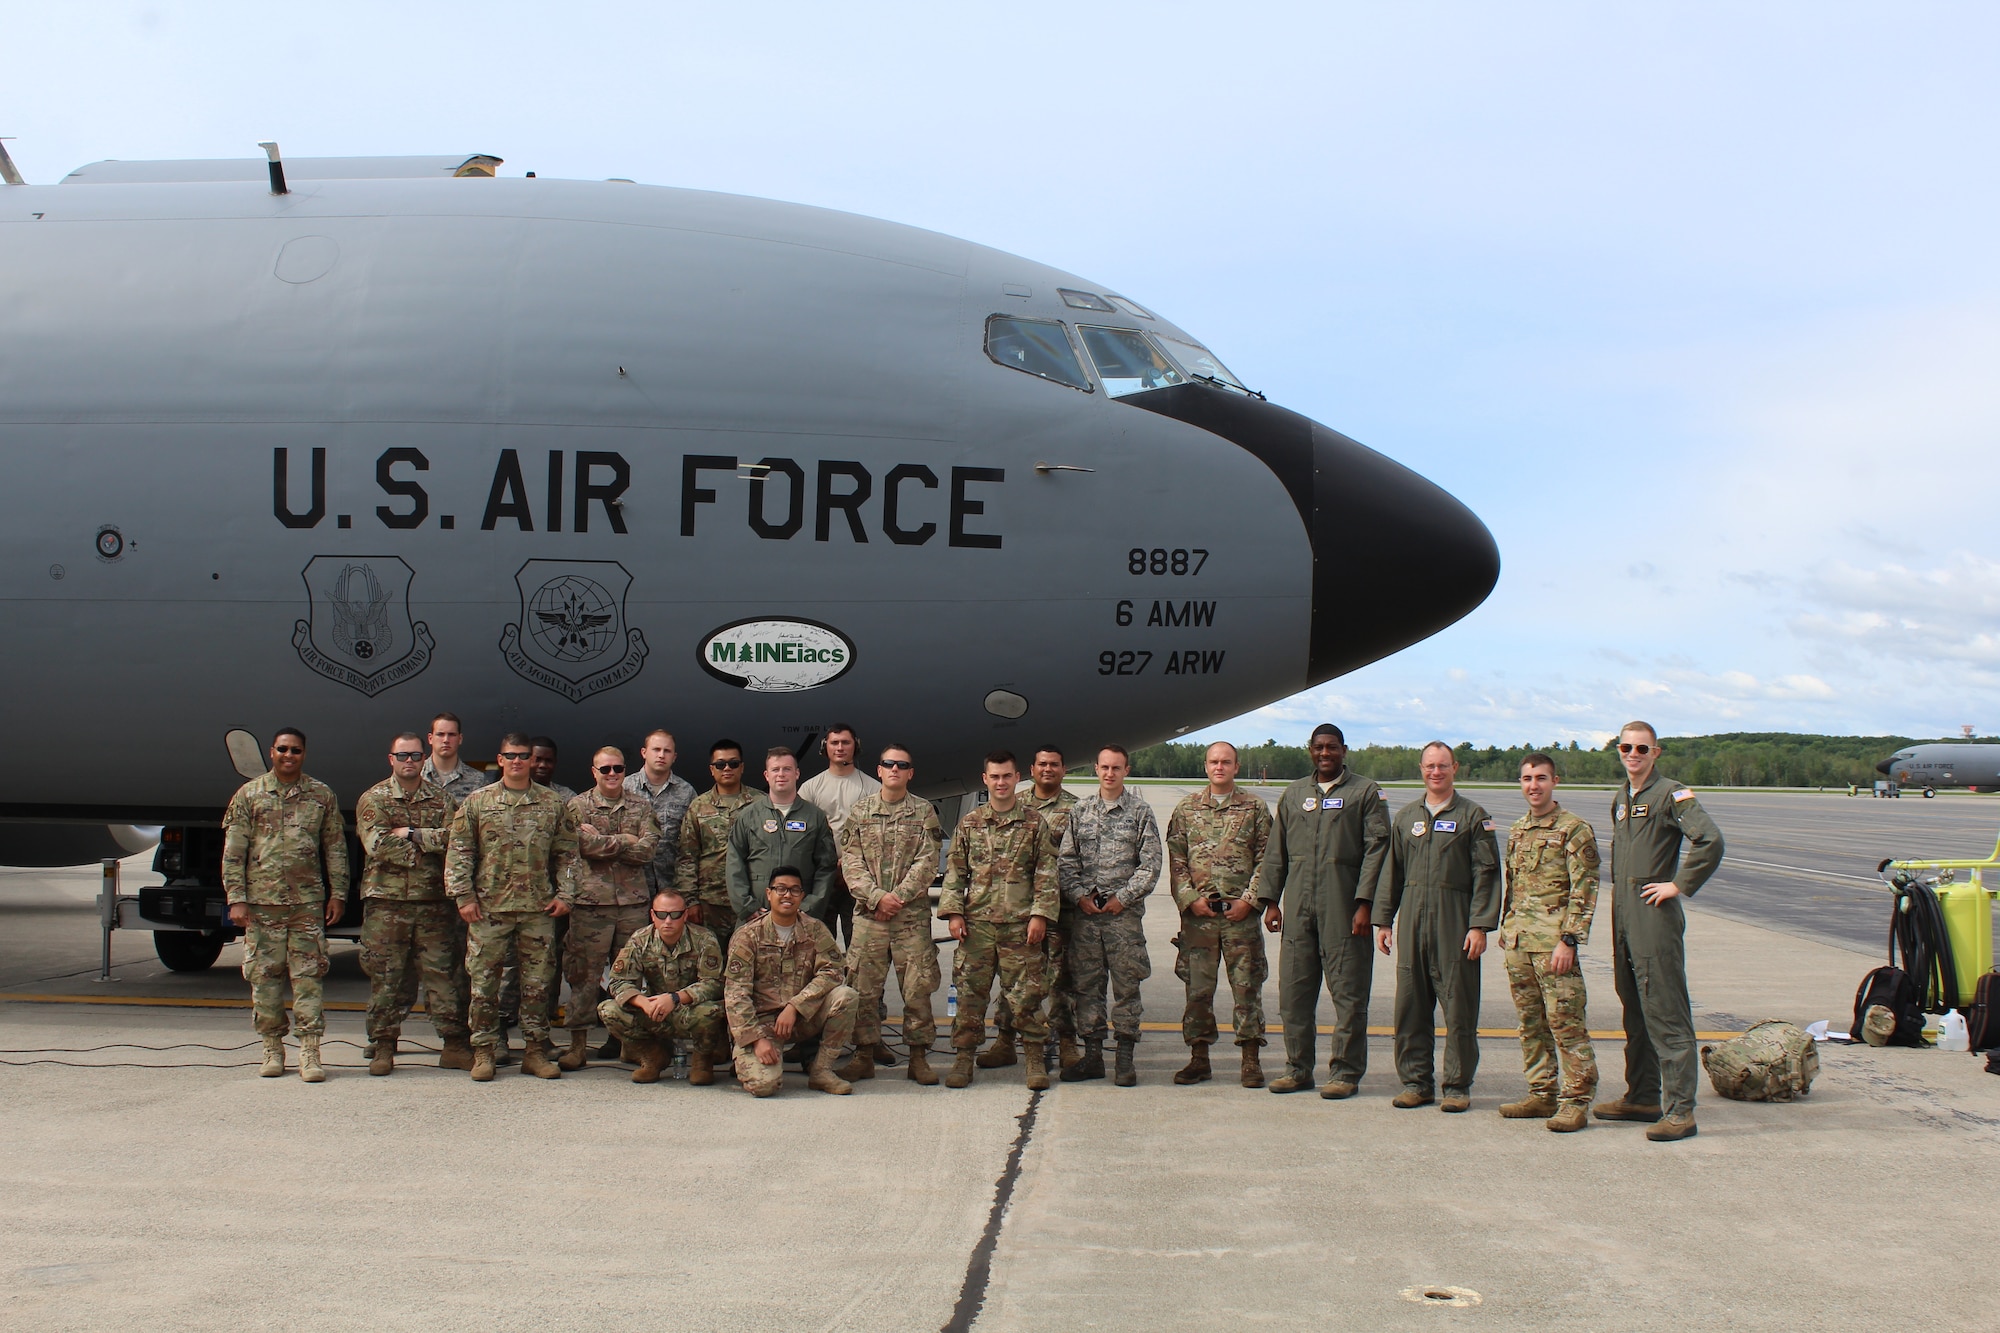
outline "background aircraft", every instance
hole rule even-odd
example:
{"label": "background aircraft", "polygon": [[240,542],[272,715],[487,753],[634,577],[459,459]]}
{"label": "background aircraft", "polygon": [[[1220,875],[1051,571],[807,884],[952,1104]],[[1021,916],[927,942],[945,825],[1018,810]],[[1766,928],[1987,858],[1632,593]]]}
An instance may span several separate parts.
{"label": "background aircraft", "polygon": [[1907,747],[1877,763],[1876,770],[1900,786],[1919,787],[1929,790],[1944,788],[1964,788],[1974,790],[2000,790],[2000,744],[1956,743],[1934,743]]}
{"label": "background aircraft", "polygon": [[310,770],[350,803],[384,773],[389,737],[447,708],[466,718],[468,758],[486,757],[506,729],[552,733],[570,758],[668,724],[693,779],[714,736],[806,750],[832,720],[916,747],[921,791],[947,800],[972,788],[983,752],[1053,742],[1080,757],[1105,739],[1142,745],[1241,713],[1399,650],[1464,616],[1496,583],[1499,556],[1487,528],[1451,495],[1396,463],[1247,389],[1199,339],[1135,297],[1045,265],[932,232],[796,204],[634,184],[498,177],[490,155],[446,157],[90,163],[55,186],[0,186],[0,307],[0,534],[11,646],[0,673],[20,762],[0,782],[0,862],[76,863],[130,848],[133,825],[212,823],[280,724],[307,731]]}

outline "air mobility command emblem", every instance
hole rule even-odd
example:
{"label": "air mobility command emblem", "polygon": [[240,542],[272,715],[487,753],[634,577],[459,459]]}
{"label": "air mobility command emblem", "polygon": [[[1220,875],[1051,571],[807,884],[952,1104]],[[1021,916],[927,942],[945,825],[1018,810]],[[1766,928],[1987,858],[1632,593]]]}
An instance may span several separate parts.
{"label": "air mobility command emblem", "polygon": [[301,572],[309,595],[309,619],[295,621],[293,643],[302,662],[312,671],[370,697],[414,677],[429,666],[435,642],[425,622],[412,620],[408,598],[414,571],[396,556],[321,556],[315,557]]}
{"label": "air mobility command emblem", "polygon": [[522,600],[519,621],[505,627],[498,644],[510,668],[525,679],[576,702],[629,681],[641,671],[648,651],[642,632],[627,625],[625,604],[632,578],[622,565],[614,561],[528,560],[514,576]]}

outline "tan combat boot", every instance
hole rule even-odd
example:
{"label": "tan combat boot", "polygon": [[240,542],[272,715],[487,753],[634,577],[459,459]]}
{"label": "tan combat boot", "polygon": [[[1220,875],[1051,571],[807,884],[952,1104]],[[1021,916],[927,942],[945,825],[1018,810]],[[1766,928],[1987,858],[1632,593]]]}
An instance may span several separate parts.
{"label": "tan combat boot", "polygon": [[1014,1031],[1002,1029],[988,1048],[976,1057],[977,1068],[990,1069],[1011,1066],[1017,1062],[1016,1039]]}
{"label": "tan combat boot", "polygon": [[525,1042],[522,1057],[522,1072],[542,1079],[556,1079],[561,1077],[562,1070],[549,1058],[549,1047],[545,1039],[530,1039]]}
{"label": "tan combat boot", "polygon": [[1241,1047],[1240,1085],[1245,1088],[1259,1088],[1265,1086],[1265,1079],[1261,1066],[1261,1048],[1258,1042],[1246,1042]]}
{"label": "tan combat boot", "polygon": [[1392,1100],[1391,1105],[1398,1109],[1413,1109],[1430,1105],[1436,1100],[1433,1096],[1410,1090],[1406,1090],[1397,1094]]}
{"label": "tan combat boot", "polygon": [[1588,1122],[1586,1108],[1580,1104],[1568,1104],[1560,1107],[1546,1122],[1546,1126],[1551,1132],[1566,1133],[1584,1130]]}
{"label": "tan combat boot", "polygon": [[846,1095],[852,1092],[851,1084],[836,1074],[832,1068],[834,1049],[831,1044],[823,1042],[808,1069],[808,1086],[815,1090],[835,1095]]}
{"label": "tan combat boot", "polygon": [[1050,1079],[1044,1063],[1044,1042],[1023,1039],[1022,1054],[1026,1068],[1025,1085],[1029,1090],[1038,1091],[1047,1090],[1050,1086]]}
{"label": "tan combat boot", "polygon": [[960,1089],[968,1086],[973,1082],[976,1059],[972,1050],[961,1050],[956,1056],[952,1068],[944,1080],[944,1085],[949,1088]]}
{"label": "tan combat boot", "polygon": [[470,1076],[473,1081],[490,1082],[495,1078],[495,1059],[494,1048],[491,1044],[474,1047],[473,1059],[470,1068]]}
{"label": "tan combat boot", "polygon": [[630,1077],[632,1082],[642,1084],[657,1083],[661,1077],[667,1060],[666,1046],[662,1041],[648,1041],[625,1043],[633,1049],[639,1060],[638,1066]]}
{"label": "tan combat boot", "polygon": [[881,1068],[893,1068],[899,1063],[893,1050],[885,1043],[879,1040],[873,1044],[870,1053],[877,1066]]}
{"label": "tan combat boot", "polygon": [[909,1080],[924,1086],[936,1086],[941,1080],[928,1061],[928,1048],[911,1048],[906,1076]]}
{"label": "tan combat boot", "polygon": [[320,1036],[302,1036],[301,1040],[300,1061],[300,1076],[302,1081],[309,1083],[320,1083],[326,1080],[320,1057]]}
{"label": "tan combat boot", "polygon": [[1504,1119],[1547,1119],[1555,1115],[1559,1108],[1555,1101],[1536,1093],[1531,1093],[1520,1101],[1503,1104],[1499,1109],[1499,1113]]}
{"label": "tan combat boot", "polygon": [[470,1070],[473,1064],[474,1054],[467,1036],[445,1037],[439,1058],[437,1067],[444,1069]]}
{"label": "tan combat boot", "polygon": [[1209,1056],[1209,1041],[1198,1041],[1193,1043],[1189,1062],[1172,1076],[1173,1084],[1186,1086],[1209,1080],[1213,1076]]}
{"label": "tan combat boot", "polygon": [[1445,1113],[1464,1113],[1470,1110],[1471,1100],[1468,1094],[1459,1094],[1455,1093],[1444,1095],[1440,1102],[1440,1110]]}
{"label": "tan combat boot", "polygon": [[871,1048],[857,1048],[852,1056],[839,1069],[839,1075],[844,1079],[851,1082],[875,1078],[876,1065]]}
{"label": "tan combat boot", "polygon": [[587,1030],[573,1030],[569,1047],[556,1061],[560,1069],[567,1072],[572,1072],[586,1068],[590,1054]]}
{"label": "tan combat boot", "polygon": [[281,1077],[285,1071],[285,1048],[282,1036],[265,1036],[263,1040],[263,1058],[259,1073],[261,1077]]}
{"label": "tan combat boot", "polygon": [[384,1076],[393,1072],[397,1042],[395,1038],[382,1039],[378,1038],[371,1047],[371,1057],[367,1072],[373,1076]]}
{"label": "tan combat boot", "polygon": [[1636,1103],[1620,1098],[1612,1101],[1598,1104],[1592,1109],[1595,1117],[1602,1120],[1654,1123],[1660,1120],[1662,1113],[1661,1105]]}
{"label": "tan combat boot", "polygon": [[688,1082],[694,1086],[711,1086],[714,1082],[713,1053],[704,1046],[690,1052]]}
{"label": "tan combat boot", "polygon": [[1696,1123],[1691,1114],[1683,1116],[1666,1116],[1646,1129],[1646,1137],[1651,1141],[1669,1142],[1694,1137],[1697,1133]]}
{"label": "tan combat boot", "polygon": [[1058,1061],[1060,1068],[1067,1069],[1081,1058],[1082,1053],[1073,1033],[1061,1032],[1058,1036]]}

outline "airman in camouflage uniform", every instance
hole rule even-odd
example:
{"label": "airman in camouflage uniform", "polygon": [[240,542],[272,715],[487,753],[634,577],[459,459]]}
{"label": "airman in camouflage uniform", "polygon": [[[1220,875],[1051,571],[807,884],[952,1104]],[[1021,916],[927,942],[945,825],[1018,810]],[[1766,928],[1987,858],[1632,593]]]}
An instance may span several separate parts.
{"label": "airman in camouflage uniform", "polygon": [[361,882],[365,913],[361,935],[361,963],[371,985],[366,1030],[371,1043],[370,1074],[391,1074],[401,1026],[420,979],[429,999],[429,1019],[444,1043],[438,1066],[470,1070],[472,1059],[467,1023],[468,983],[463,964],[465,929],[443,889],[443,857],[455,805],[443,788],[421,779],[422,738],[406,732],[391,743],[392,775],[365,793],[356,805],[357,832],[366,858]]}
{"label": "airman in camouflage uniform", "polygon": [[904,1007],[903,1035],[909,1052],[908,1078],[926,1087],[939,1081],[926,1058],[936,1033],[931,999],[942,980],[931,933],[928,890],[938,868],[942,838],[941,826],[931,803],[908,793],[910,755],[901,747],[890,747],[881,753],[882,790],[858,799],[845,813],[840,840],[841,869],[855,904],[848,961],[848,982],[859,994],[854,1056],[839,1072],[849,1082],[874,1077],[886,980],[892,968],[896,971]]}
{"label": "airman in camouflage uniform", "polygon": [[1115,994],[1110,1024],[1117,1043],[1116,1085],[1128,1088],[1136,1083],[1134,1051],[1140,1035],[1141,983],[1151,972],[1144,931],[1145,900],[1158,884],[1162,858],[1161,841],[1152,808],[1142,795],[1123,786],[1130,760],[1121,747],[1104,747],[1096,760],[1099,790],[1078,800],[1060,845],[1059,865],[1062,896],[1070,910],[1079,913],[1069,944],[1076,1022],[1086,1050],[1080,1059],[1061,1074],[1066,1082],[1102,1077],[1107,979]]}
{"label": "airman in camouflage uniform", "polygon": [[303,774],[304,734],[290,729],[277,733],[270,751],[271,771],[243,785],[230,800],[224,818],[223,876],[230,921],[245,931],[243,974],[251,984],[254,1027],[263,1038],[262,1077],[276,1077],[284,1073],[285,982],[293,986],[295,1030],[301,1043],[300,1072],[304,1082],[324,1081],[319,1049],[323,1031],[323,980],[328,967],[323,926],[340,920],[349,883],[344,826],[337,799],[327,786]]}
{"label": "airman in camouflage uniform", "polygon": [[688,1082],[701,1087],[713,1084],[713,1053],[722,1026],[723,954],[712,933],[686,922],[687,901],[669,886],[651,899],[652,927],[635,933],[622,949],[611,969],[611,995],[598,1006],[598,1014],[612,1034],[636,1048],[640,1067],[631,1077],[636,1084],[657,1082],[667,1058],[667,1042],[677,1038],[692,1043]]}
{"label": "airman in camouflage uniform", "polygon": [[693,786],[672,771],[677,754],[674,737],[662,728],[647,734],[642,752],[644,761],[637,771],[629,773],[624,782],[624,790],[650,803],[659,823],[661,834],[649,875],[649,887],[655,891],[675,885],[681,831],[685,816],[696,795]]}
{"label": "airman in camouflage uniform", "polygon": [[[1077,1043],[1067,943],[1075,914],[1065,905],[1057,920],[1051,923],[1045,941],[1048,1007],[1047,1029],[1057,1037],[1062,1068],[1073,1065],[1080,1055]],[[1064,755],[1052,745],[1037,749],[1030,770],[1034,783],[1017,788],[1020,800],[1041,815],[1058,847],[1077,798],[1063,787]],[[1016,1033],[1010,1005],[1003,989],[996,1004],[994,1020],[997,1033],[993,1044],[976,1058],[979,1069],[1011,1066],[1016,1060]]]}
{"label": "airman in camouflage uniform", "polygon": [[[730,828],[737,814],[760,794],[742,784],[743,762],[741,747],[730,741],[718,741],[711,749],[710,763],[715,785],[692,800],[681,822],[673,883],[696,909],[699,923],[711,931],[725,949],[739,923],[729,891],[727,869]],[[733,762],[734,768],[719,767]]]}
{"label": "airman in camouflage uniform", "polygon": [[1209,746],[1205,759],[1211,786],[1180,801],[1170,818],[1166,839],[1171,892],[1181,913],[1176,974],[1187,987],[1182,1036],[1193,1052],[1188,1065],[1173,1076],[1176,1084],[1189,1085],[1211,1077],[1208,1049],[1218,1036],[1213,1005],[1218,968],[1226,967],[1232,992],[1235,1042],[1241,1050],[1241,1086],[1264,1087],[1260,1053],[1265,1042],[1262,988],[1269,969],[1253,881],[1269,838],[1273,818],[1263,800],[1234,786],[1237,763],[1235,748],[1225,741]]}
{"label": "airman in camouflage uniform", "polygon": [[[568,876],[559,883],[558,900],[570,921],[563,952],[563,974],[572,989],[568,1017],[572,1043],[557,1062],[567,1072],[587,1066],[589,1025],[598,1014],[604,970],[635,934],[646,929],[649,879],[662,830],[650,804],[625,790],[622,772],[598,775],[598,785],[568,802],[569,815],[578,829],[579,853]],[[622,752],[608,746],[593,756],[592,765],[622,765]]]}
{"label": "airman in camouflage uniform", "polygon": [[1506,851],[1506,903],[1499,925],[1511,995],[1518,1010],[1529,1096],[1499,1109],[1506,1118],[1543,1118],[1556,1133],[1583,1129],[1598,1076],[1586,1020],[1586,990],[1575,950],[1587,940],[1597,898],[1599,857],[1595,833],[1587,822],[1556,804],[1554,759],[1536,752],[1521,762],[1521,785],[1530,810],[1510,826]]}
{"label": "airman in camouflage uniform", "polygon": [[1017,762],[1009,752],[997,751],[987,757],[982,774],[990,799],[962,816],[952,837],[937,911],[955,940],[954,978],[960,1000],[952,1038],[957,1057],[945,1085],[959,1089],[971,1083],[989,999],[996,975],[1024,1045],[1027,1087],[1038,1090],[1049,1087],[1044,1050],[1046,1028],[1041,1009],[1047,986],[1046,932],[1061,910],[1055,844],[1043,819],[1016,796]]}
{"label": "airman in camouflage uniform", "polygon": [[579,847],[575,821],[556,793],[527,779],[530,744],[516,733],[503,740],[500,755],[502,781],[476,791],[455,813],[445,864],[445,887],[469,925],[468,966],[472,993],[470,1019],[475,1056],[472,1078],[490,1082],[494,1073],[494,1047],[500,1038],[500,995],[503,966],[511,953],[518,963],[521,989],[520,1014],[527,1047],[522,1070],[541,1078],[561,1077],[548,1051],[549,996],[556,983],[555,936],[551,877],[566,875]]}
{"label": "airman in camouflage uniform", "polygon": [[786,866],[774,870],[766,897],[770,909],[739,928],[730,945],[725,968],[724,1005],[735,1047],[735,1069],[740,1084],[755,1096],[768,1097],[779,1091],[782,1081],[782,1042],[818,1037],[819,1047],[808,1068],[810,1088],[837,1095],[849,1094],[853,1088],[830,1067],[836,1052],[851,1039],[858,1002],[857,993],[844,983],[844,959],[827,926],[800,911],[806,890],[798,869]]}

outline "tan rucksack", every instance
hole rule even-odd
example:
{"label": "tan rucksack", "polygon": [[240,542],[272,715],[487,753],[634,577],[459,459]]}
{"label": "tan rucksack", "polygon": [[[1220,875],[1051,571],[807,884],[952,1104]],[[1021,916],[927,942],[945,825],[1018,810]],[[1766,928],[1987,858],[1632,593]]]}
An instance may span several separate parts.
{"label": "tan rucksack", "polygon": [[1807,1094],[1820,1069],[1814,1040],[1798,1026],[1778,1020],[1767,1020],[1757,1023],[1740,1036],[1701,1050],[1702,1061],[1716,1092],[1726,1098],[1749,1101],[1790,1101]]}

